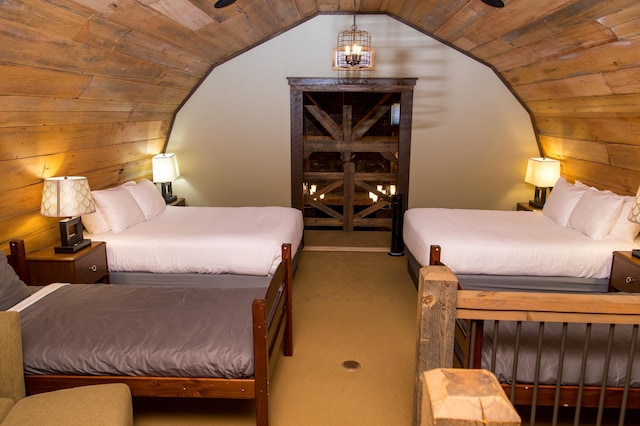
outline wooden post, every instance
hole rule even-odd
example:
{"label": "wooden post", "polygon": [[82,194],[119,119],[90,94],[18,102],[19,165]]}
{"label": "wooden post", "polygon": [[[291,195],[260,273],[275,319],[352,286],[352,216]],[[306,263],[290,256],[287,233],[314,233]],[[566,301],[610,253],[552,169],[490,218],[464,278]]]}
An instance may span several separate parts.
{"label": "wooden post", "polygon": [[349,161],[344,164],[343,196],[343,230],[347,232],[353,231],[354,227],[354,199],[355,177],[355,163]]}
{"label": "wooden post", "polygon": [[424,266],[420,271],[418,294],[418,308],[417,323],[418,329],[416,353],[416,363],[417,367],[414,397],[414,405],[415,423],[419,424],[421,418],[422,400],[422,381],[424,372],[436,368],[449,368],[453,366],[453,354],[458,281],[456,277],[448,267],[442,265]]}
{"label": "wooden post", "polygon": [[487,370],[475,369],[447,369],[443,368],[428,371],[423,374],[423,394],[420,426],[465,426],[469,425],[486,426],[514,426],[522,424],[520,417],[507,397],[495,376]]}

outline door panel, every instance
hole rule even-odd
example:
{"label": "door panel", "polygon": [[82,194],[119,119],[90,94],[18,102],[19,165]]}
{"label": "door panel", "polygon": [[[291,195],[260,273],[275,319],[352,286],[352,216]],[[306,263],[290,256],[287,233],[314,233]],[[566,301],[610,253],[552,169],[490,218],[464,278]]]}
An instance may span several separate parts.
{"label": "door panel", "polygon": [[[313,85],[302,91],[300,85],[305,79],[289,79],[291,84],[292,114],[292,205],[304,211],[306,228],[341,228],[346,231],[362,228],[391,228],[391,196],[395,193],[406,193],[408,186],[408,163],[409,158],[412,88],[416,81],[410,78],[408,86],[398,87],[396,79],[380,79],[366,80],[369,84],[359,84],[364,80],[356,80],[345,86],[346,79],[340,79],[340,85],[330,84]],[[391,107],[394,103],[400,105],[400,123],[391,123]],[[390,80],[395,84],[391,85],[381,84]]]}

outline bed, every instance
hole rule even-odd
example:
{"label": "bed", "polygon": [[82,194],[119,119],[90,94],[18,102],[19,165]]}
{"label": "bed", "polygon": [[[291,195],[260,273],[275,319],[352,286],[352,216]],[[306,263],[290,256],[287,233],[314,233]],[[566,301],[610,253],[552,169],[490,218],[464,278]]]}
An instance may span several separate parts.
{"label": "bed", "polygon": [[[500,381],[505,392],[515,406],[528,406],[531,411],[530,424],[534,424],[538,407],[553,406],[554,425],[560,410],[574,407],[574,424],[580,424],[580,417],[617,417],[622,425],[625,419],[637,415],[627,411],[640,409],[640,343],[637,338],[640,319],[640,294],[623,293],[591,294],[533,292],[483,291],[461,289],[456,276],[444,264],[423,267],[420,274],[418,314],[418,382],[423,371],[442,367],[481,368],[491,371]],[[420,400],[420,386],[416,386],[416,399]],[[585,411],[586,406],[597,412]]]}
{"label": "bed", "polygon": [[191,207],[167,206],[155,186],[149,180],[143,179],[137,183],[129,182],[114,188],[91,191],[98,211],[82,217],[88,239],[106,242],[109,274],[111,284],[134,284],[175,285],[176,281],[193,286],[262,286],[266,284],[281,260],[281,246],[285,243],[292,244],[294,270],[302,243],[304,225],[301,211],[292,208],[276,206],[254,207]]}
{"label": "bed", "polygon": [[403,237],[408,257],[408,270],[417,285],[419,268],[430,264],[431,246],[440,246],[441,262],[451,268],[464,288],[483,290],[599,292],[607,291],[613,251],[640,248],[639,225],[627,220],[634,198],[592,188],[579,183],[571,184],[561,177],[541,212],[429,208],[415,208],[407,210],[404,217]]}
{"label": "bed", "polygon": [[[286,243],[282,248],[282,260],[271,277],[268,287],[205,288],[191,287],[116,286],[105,284],[53,284],[35,291],[19,280],[4,255],[0,256],[0,309],[20,311],[26,387],[29,394],[88,384],[120,382],[129,385],[133,396],[254,399],[256,406],[256,425],[267,425],[269,384],[271,373],[281,352],[288,356],[292,355],[291,266],[291,247]],[[12,261],[18,271],[24,271],[24,245],[22,241],[11,241]]]}

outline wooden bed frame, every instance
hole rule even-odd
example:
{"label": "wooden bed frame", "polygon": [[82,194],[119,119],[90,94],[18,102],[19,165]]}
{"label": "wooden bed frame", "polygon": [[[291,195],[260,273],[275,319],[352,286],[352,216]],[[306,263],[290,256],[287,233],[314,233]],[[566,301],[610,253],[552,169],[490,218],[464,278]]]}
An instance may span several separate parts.
{"label": "wooden bed frame", "polygon": [[[133,396],[244,399],[254,399],[256,410],[256,425],[261,426],[268,426],[268,407],[269,381],[281,348],[285,356],[293,356],[291,284],[292,280],[291,257],[291,244],[282,244],[282,261],[273,276],[264,298],[254,300],[252,305],[254,360],[255,370],[254,378],[240,379],[232,379],[197,377],[146,377],[124,376],[78,376],[56,375],[26,375],[25,380],[27,393],[32,394],[84,385],[108,383],[126,383],[130,388]],[[22,279],[27,270],[24,243],[21,239],[10,242],[11,255],[9,261]]]}
{"label": "wooden bed frame", "polygon": [[[527,292],[490,292],[462,290],[454,273],[443,265],[431,265],[421,269],[419,286],[417,367],[416,382],[416,411],[419,415],[422,388],[420,380],[423,372],[431,369],[456,367],[469,368],[481,368],[482,333],[483,320],[557,323],[626,324],[634,325],[635,336],[630,343],[630,353],[638,350],[638,325],[640,321],[640,295],[620,293],[598,294],[545,293]],[[619,410],[622,421],[627,409],[640,409],[640,388],[578,385],[550,385],[517,383],[513,386],[507,382],[501,385],[514,406],[529,405],[531,409],[531,424],[535,423],[536,406],[554,406],[554,418],[558,415],[559,407],[576,407],[575,415],[579,418],[581,407],[597,407],[599,417],[605,408]]]}

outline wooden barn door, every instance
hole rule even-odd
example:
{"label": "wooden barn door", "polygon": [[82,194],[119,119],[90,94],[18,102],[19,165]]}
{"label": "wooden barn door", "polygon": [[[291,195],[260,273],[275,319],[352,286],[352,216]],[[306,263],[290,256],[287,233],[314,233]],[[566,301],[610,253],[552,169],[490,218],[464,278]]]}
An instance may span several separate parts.
{"label": "wooden barn door", "polygon": [[[407,205],[412,98],[415,79],[290,79],[291,92],[292,168],[292,205],[304,211],[305,228],[340,228],[348,232],[358,228],[392,228],[392,194],[403,194],[402,213]],[[392,119],[392,111],[399,111],[397,123]]]}

